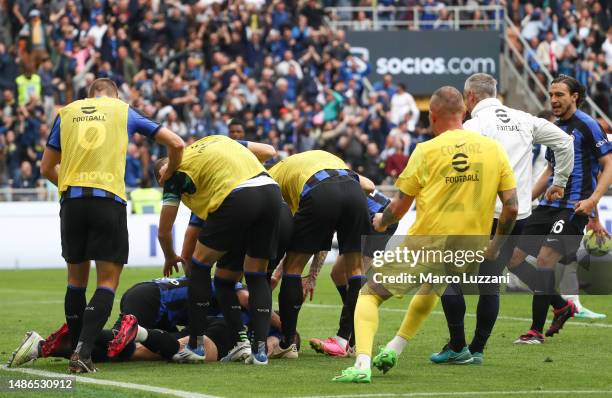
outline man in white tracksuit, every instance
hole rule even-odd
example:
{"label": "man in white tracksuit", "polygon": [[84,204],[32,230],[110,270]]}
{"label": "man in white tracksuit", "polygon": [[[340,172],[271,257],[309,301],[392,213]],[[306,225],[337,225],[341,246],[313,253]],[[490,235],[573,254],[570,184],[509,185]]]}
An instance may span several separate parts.
{"label": "man in white tracksuit", "polygon": [[[485,260],[480,266],[479,275],[499,276],[511,257],[517,238],[520,234],[525,221],[531,214],[532,207],[533,163],[533,144],[545,145],[553,151],[556,159],[553,184],[545,195],[553,197],[562,197],[574,163],[574,151],[571,137],[554,124],[545,119],[536,117],[528,113],[505,106],[497,99],[496,80],[488,74],[479,73],[471,76],[465,81],[464,94],[467,109],[472,118],[464,123],[464,129],[475,131],[498,141],[506,150],[517,181],[518,206],[519,212],[512,234],[502,248],[496,261]],[[459,285],[450,285],[442,298],[442,302],[451,336],[450,342],[441,352],[432,355],[430,359],[436,363],[463,363],[459,354],[466,346],[463,321],[465,313],[465,302]],[[474,338],[468,348],[473,357],[473,363],[482,363],[482,353],[495,323],[499,310],[499,284],[479,284],[480,295],[477,310],[477,323]],[[535,268],[520,267],[510,270],[529,286],[533,288]],[[502,206],[498,198],[493,227],[494,232]]]}

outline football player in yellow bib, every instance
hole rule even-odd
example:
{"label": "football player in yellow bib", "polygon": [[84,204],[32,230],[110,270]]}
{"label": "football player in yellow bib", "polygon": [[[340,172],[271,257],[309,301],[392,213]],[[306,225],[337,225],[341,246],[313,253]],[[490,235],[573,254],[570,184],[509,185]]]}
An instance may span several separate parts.
{"label": "football player in yellow bib", "polygon": [[[172,229],[181,201],[198,217],[205,221],[198,238],[191,262],[190,282],[188,294],[189,306],[189,326],[190,336],[188,345],[180,354],[186,357],[178,361],[204,362],[203,330],[206,326],[206,317],[211,298],[211,266],[226,253],[245,247],[244,273],[250,294],[249,304],[254,332],[254,345],[246,362],[256,364],[268,364],[265,345],[271,316],[272,299],[266,271],[269,260],[276,257],[279,223],[282,199],[278,185],[267,173],[260,161],[268,159],[275,155],[275,150],[270,145],[241,141],[235,141],[225,136],[215,135],[200,139],[186,148],[183,159],[177,171],[164,185],[164,196],[159,225],[158,238],[165,256],[164,275],[169,276],[173,269],[178,271],[177,263],[184,260],[173,251]],[[156,175],[164,175],[167,159],[160,159],[155,166]]]}
{"label": "football player in yellow bib", "polygon": [[[399,221],[409,209],[416,197],[416,218],[402,247],[411,247],[424,241],[434,242],[433,247],[438,247],[438,241],[447,242],[440,245],[451,248],[447,243],[459,237],[465,238],[466,245],[458,244],[459,248],[481,249],[484,257],[495,258],[506,235],[510,235],[518,210],[515,179],[505,151],[493,140],[462,128],[465,109],[461,93],[453,87],[446,86],[437,90],[431,97],[429,119],[435,139],[417,145],[407,166],[396,182],[399,192],[383,212],[375,215],[372,226],[378,231],[383,231],[390,225]],[[420,276],[424,273],[444,277],[447,268],[458,265],[438,260],[441,264],[420,260],[413,268],[397,261],[381,266],[378,279],[376,273],[360,293],[355,312],[356,363],[333,380],[339,382],[371,383],[371,356],[373,341],[378,325],[378,308],[387,298],[417,289],[398,334],[374,359],[374,365],[385,372],[395,365],[398,355],[433,309],[446,284],[438,282],[422,283]],[[503,207],[495,237],[490,243],[485,239],[490,233],[496,198],[499,194]],[[388,273],[392,275],[399,269],[410,277],[401,282],[381,280]]]}
{"label": "football player in yellow bib", "polygon": [[356,173],[348,169],[343,160],[326,151],[314,150],[293,155],[278,163],[270,169],[270,174],[280,185],[283,196],[294,215],[293,232],[283,266],[283,273],[278,300],[284,338],[280,343],[281,350],[291,351],[296,330],[299,312],[303,301],[303,294],[301,273],[312,254],[330,250],[334,232],[337,232],[339,252],[344,258],[345,270],[349,277],[347,290],[342,311],[348,321],[343,329],[342,336],[336,336],[345,350],[348,346],[348,342],[353,332],[353,314],[358,294],[364,280],[362,268],[361,249],[361,238],[369,232],[370,226],[367,201],[361,186],[366,184]]}
{"label": "football player in yellow bib", "polygon": [[[180,162],[184,145],[181,138],[167,129],[147,119],[118,98],[117,86],[110,79],[96,79],[89,89],[89,98],[73,102],[60,110],[50,133],[41,164],[41,174],[57,186],[61,196],[61,228],[62,254],[68,265],[68,286],[65,298],[65,315],[74,350],[69,367],[70,371],[75,373],[92,372],[97,370],[91,360],[91,352],[96,337],[104,325],[111,311],[122,268],[128,259],[128,240],[125,184],[124,179],[128,141],[135,132],[151,137],[168,148],[169,154],[168,174],[172,174]],[[96,260],[97,289],[87,305],[85,297],[91,260]]]}

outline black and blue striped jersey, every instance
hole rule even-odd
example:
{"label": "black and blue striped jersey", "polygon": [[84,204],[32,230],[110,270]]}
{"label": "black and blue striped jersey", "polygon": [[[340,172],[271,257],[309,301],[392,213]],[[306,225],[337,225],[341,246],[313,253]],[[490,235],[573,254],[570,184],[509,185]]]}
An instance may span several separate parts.
{"label": "black and blue striped jersey", "polygon": [[[612,151],[612,147],[600,125],[593,118],[578,109],[569,119],[556,121],[559,127],[574,139],[574,167],[567,183],[564,198],[551,201],[542,198],[539,205],[573,209],[576,202],[586,199],[592,194],[596,187],[598,174],[601,170],[599,159]],[[554,152],[547,148],[546,158],[554,168],[555,164]],[[552,185],[554,174],[549,177],[548,186]]]}

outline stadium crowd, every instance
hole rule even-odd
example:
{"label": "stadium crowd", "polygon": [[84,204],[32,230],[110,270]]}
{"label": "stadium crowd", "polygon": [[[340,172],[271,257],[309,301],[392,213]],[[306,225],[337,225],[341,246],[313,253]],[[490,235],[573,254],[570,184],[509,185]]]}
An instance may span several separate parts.
{"label": "stadium crowd", "polygon": [[521,35],[530,45],[525,49],[525,57],[531,69],[538,73],[545,67],[553,77],[562,74],[573,76],[583,85],[588,88],[588,93],[602,110],[608,115],[612,114],[612,21],[611,17],[612,3],[596,1],[575,2],[567,1],[537,1],[521,2],[515,1],[509,9],[510,15],[520,29]]}
{"label": "stadium crowd", "polygon": [[[53,0],[0,0],[0,187],[33,187],[41,184],[38,167],[57,108],[85,96],[87,86],[96,77],[110,77],[120,86],[122,98],[144,114],[179,134],[188,143],[209,134],[228,134],[228,120],[238,117],[246,122],[246,139],[272,144],[282,156],[319,147],[341,156],[350,166],[378,184],[390,183],[404,167],[416,144],[431,137],[410,90],[387,76],[367,89],[366,78],[372,67],[352,54],[343,31],[330,29],[324,22],[325,6],[367,5],[371,2],[306,0],[297,2],[242,0],[228,4],[219,1]],[[522,34],[533,46],[530,56],[555,73],[572,74],[588,85],[603,110],[610,107],[612,32],[605,36],[611,20],[598,2],[511,2],[507,3],[509,15],[522,26]],[[137,135],[129,145],[126,174],[127,187],[154,182],[151,163],[164,154],[162,148]],[[446,5],[462,5],[463,1],[439,2],[434,0],[380,1],[381,13],[391,19],[411,17],[394,10],[395,6],[420,6],[421,29],[448,29]],[[370,29],[372,16],[365,11],[352,16],[358,24],[354,29]],[[489,18],[475,11],[470,19]],[[477,2],[484,5],[497,3],[493,0]]]}

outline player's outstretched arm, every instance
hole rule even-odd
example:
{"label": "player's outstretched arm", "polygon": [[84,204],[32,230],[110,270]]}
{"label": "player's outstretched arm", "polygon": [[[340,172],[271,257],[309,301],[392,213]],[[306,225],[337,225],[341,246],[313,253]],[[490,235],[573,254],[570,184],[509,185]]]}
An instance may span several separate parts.
{"label": "player's outstretched arm", "polygon": [[162,126],[155,136],[155,141],[165,146],[168,151],[168,164],[166,170],[160,177],[159,183],[162,184],[172,176],[176,171],[181,163],[185,145],[182,138],[170,130]]}
{"label": "player's outstretched arm", "polygon": [[545,145],[553,151],[555,158],[554,176],[553,185],[564,189],[574,166],[574,141],[571,136],[562,131],[559,127],[545,119],[534,117],[534,143]]}
{"label": "player's outstretched arm", "polygon": [[590,215],[597,207],[597,205],[602,196],[605,194],[612,183],[612,153],[609,153],[599,158],[599,162],[603,169],[597,181],[597,185],[594,191],[589,198],[580,201],[576,203],[575,208],[576,213],[586,215]]}
{"label": "player's outstretched arm", "polygon": [[373,220],[373,226],[376,231],[380,232],[384,232],[388,226],[399,222],[404,215],[408,212],[414,200],[414,196],[412,196],[405,194],[400,190],[385,209],[382,213],[375,213]]}
{"label": "player's outstretched arm", "polygon": [[58,185],[58,175],[59,167],[61,159],[61,152],[47,146],[44,150],[40,168],[41,174],[56,186]]}
{"label": "player's outstretched arm", "polygon": [[508,236],[512,233],[518,213],[518,199],[516,189],[512,187],[512,189],[502,191],[498,193],[498,195],[502,203],[502,210],[500,214],[495,235],[489,246],[486,256],[487,259],[492,260],[496,259],[500,250]]}
{"label": "player's outstretched arm", "polygon": [[178,263],[184,260],[175,253],[173,245],[172,230],[178,211],[178,206],[167,205],[163,205],[160,215],[160,219],[158,229],[158,239],[165,258],[163,273],[165,277],[172,275],[173,271],[179,272]]}
{"label": "player's outstretched arm", "polygon": [[273,146],[267,144],[259,143],[248,141],[246,146],[257,158],[262,163],[276,156],[277,153]]}
{"label": "player's outstretched arm", "polygon": [[181,253],[181,257],[183,260],[183,269],[186,276],[190,276],[191,265],[192,267],[191,259],[195,250],[195,247],[197,242],[197,238],[202,228],[190,224],[186,229]]}

